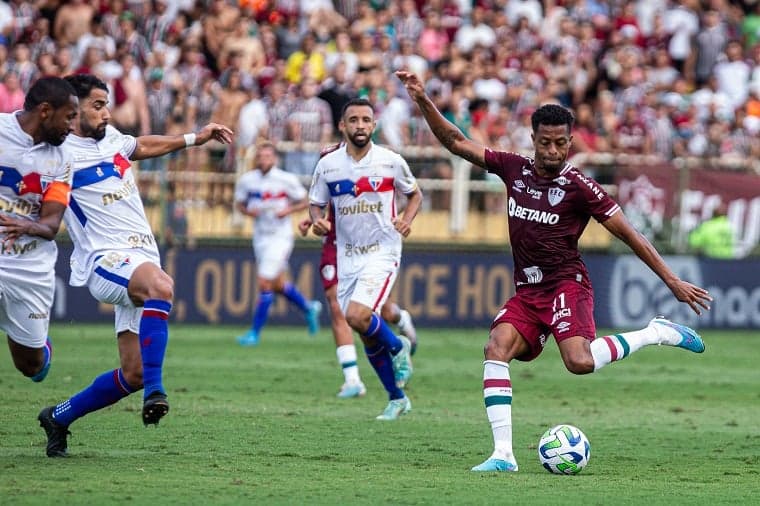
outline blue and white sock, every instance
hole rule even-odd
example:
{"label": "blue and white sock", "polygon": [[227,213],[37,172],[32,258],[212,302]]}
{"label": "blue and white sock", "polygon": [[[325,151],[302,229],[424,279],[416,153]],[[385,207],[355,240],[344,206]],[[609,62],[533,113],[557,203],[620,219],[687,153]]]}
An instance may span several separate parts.
{"label": "blue and white sock", "polygon": [[283,290],[283,294],[288,300],[299,308],[303,312],[307,314],[310,308],[308,303],[304,297],[292,283],[289,282],[284,284]]}
{"label": "blue and white sock", "polygon": [[168,343],[168,318],[172,306],[169,301],[151,299],[145,301],[142,316],[139,327],[139,336],[143,370],[144,398],[157,391],[163,393],[165,392],[162,382],[162,369],[164,358]]}
{"label": "blue and white sock", "polygon": [[254,315],[252,323],[252,328],[255,333],[258,334],[265,324],[268,318],[270,307],[274,301],[275,297],[274,293],[271,291],[265,291],[260,293],[258,303]]}
{"label": "blue and white sock", "polygon": [[401,341],[393,332],[383,319],[376,314],[372,313],[370,324],[368,329],[364,336],[373,338],[383,345],[389,350],[391,355],[395,356],[402,348],[403,344]]}
{"label": "blue and white sock", "polygon": [[66,426],[89,413],[111,405],[134,392],[135,390],[127,384],[121,369],[116,369],[104,373],[94,379],[92,384],[69,399],[55,406],[53,413],[53,417],[57,423]]}
{"label": "blue and white sock", "polygon": [[381,382],[388,393],[391,400],[404,398],[404,394],[402,390],[396,386],[395,377],[393,369],[391,355],[383,345],[378,344],[372,347],[365,347],[365,352],[371,365],[373,366]]}

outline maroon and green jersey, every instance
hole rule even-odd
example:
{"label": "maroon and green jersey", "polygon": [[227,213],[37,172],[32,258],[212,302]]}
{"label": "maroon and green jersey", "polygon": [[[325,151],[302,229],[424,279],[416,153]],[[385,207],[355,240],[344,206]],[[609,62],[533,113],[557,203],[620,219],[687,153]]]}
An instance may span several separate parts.
{"label": "maroon and green jersey", "polygon": [[589,282],[588,273],[578,250],[578,241],[592,215],[600,224],[620,210],[619,206],[602,188],[596,181],[586,176],[578,169],[567,163],[556,177],[548,178],[540,177],[536,173],[533,159],[513,153],[485,150],[485,168],[502,179],[507,188],[509,233],[514,261],[514,278],[516,287],[555,282],[566,279]]}

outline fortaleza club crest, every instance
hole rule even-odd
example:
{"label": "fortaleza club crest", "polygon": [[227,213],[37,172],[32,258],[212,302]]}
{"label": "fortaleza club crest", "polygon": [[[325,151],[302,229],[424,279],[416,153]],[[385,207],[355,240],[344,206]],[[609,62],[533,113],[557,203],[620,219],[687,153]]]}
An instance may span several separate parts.
{"label": "fortaleza club crest", "polygon": [[559,188],[551,188],[548,192],[548,200],[551,206],[554,206],[561,202],[566,192]]}
{"label": "fortaleza club crest", "polygon": [[383,180],[383,178],[378,176],[372,176],[368,178],[368,181],[373,190],[373,191],[377,192]]}

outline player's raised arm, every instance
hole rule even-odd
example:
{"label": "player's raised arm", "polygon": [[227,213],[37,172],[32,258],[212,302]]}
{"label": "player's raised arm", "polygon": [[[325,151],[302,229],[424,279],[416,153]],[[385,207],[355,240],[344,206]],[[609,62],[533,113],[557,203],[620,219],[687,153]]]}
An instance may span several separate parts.
{"label": "player's raised arm", "polygon": [[435,136],[447,150],[479,166],[485,166],[485,147],[467,138],[461,130],[443,116],[426,93],[423,84],[415,74],[407,71],[399,70],[394,73],[402,82],[410,96],[416,103]]}
{"label": "player's raised arm", "polygon": [[137,145],[134,152],[130,158],[133,160],[141,160],[161,156],[187,147],[203,145],[213,139],[224,144],[228,144],[232,142],[234,133],[231,129],[223,125],[214,123],[210,123],[205,126],[197,133],[189,133],[182,135],[151,135],[141,136],[136,139]]}
{"label": "player's raised arm", "polygon": [[662,279],[678,300],[689,305],[696,314],[701,314],[702,309],[709,310],[709,302],[713,300],[705,289],[680,279],[667,265],[661,256],[647,239],[630,225],[622,211],[618,211],[610,218],[601,223],[609,232],[627,244],[638,257],[654,272]]}

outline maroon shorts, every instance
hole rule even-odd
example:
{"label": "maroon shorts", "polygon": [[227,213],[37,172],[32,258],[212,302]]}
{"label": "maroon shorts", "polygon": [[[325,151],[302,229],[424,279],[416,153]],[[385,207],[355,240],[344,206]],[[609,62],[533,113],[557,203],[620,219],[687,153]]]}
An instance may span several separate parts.
{"label": "maroon shorts", "polygon": [[333,242],[326,242],[323,244],[319,270],[323,288],[325,291],[337,284],[337,245]]}
{"label": "maroon shorts", "polygon": [[549,334],[553,334],[558,343],[565,339],[575,336],[582,336],[589,340],[594,340],[596,332],[593,314],[593,291],[590,285],[572,280],[564,280],[547,286],[521,286],[514,297],[508,300],[499,312],[491,325],[491,329],[502,323],[511,323],[529,345],[530,351],[516,359],[523,361],[534,360],[542,351]]}

